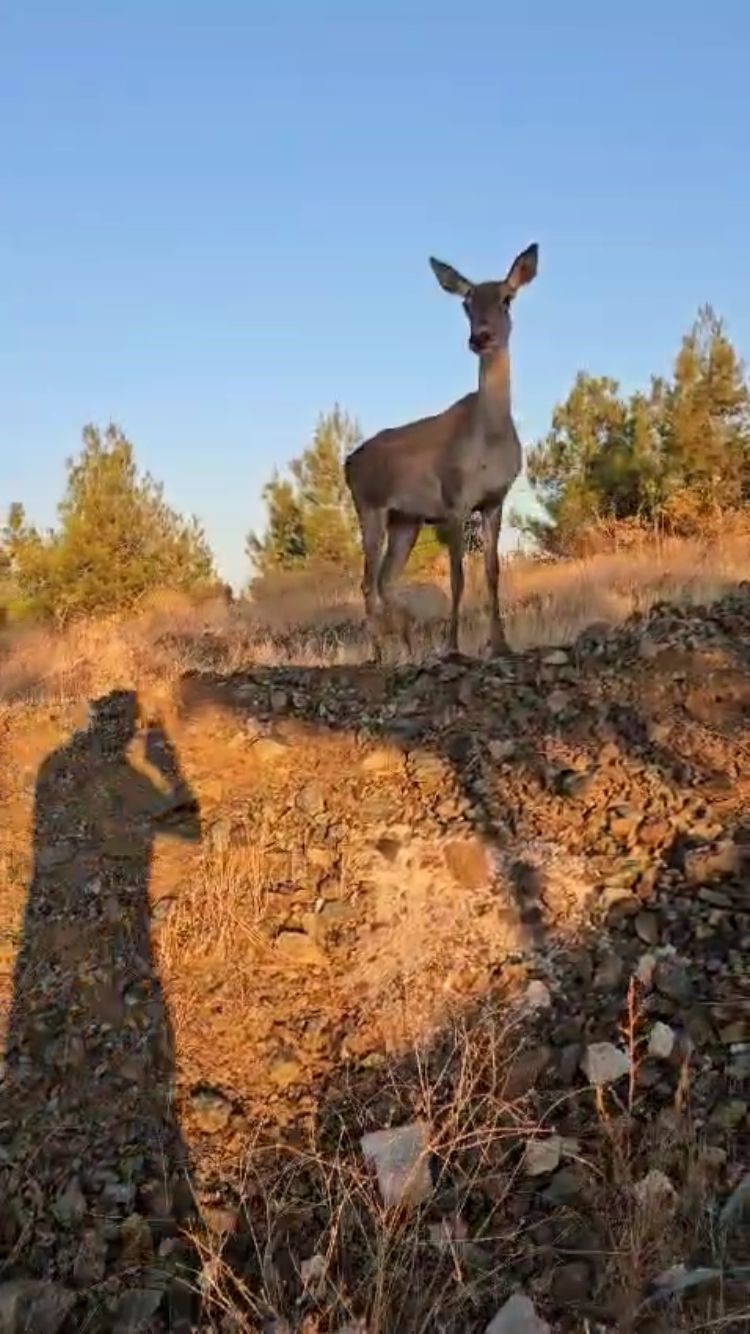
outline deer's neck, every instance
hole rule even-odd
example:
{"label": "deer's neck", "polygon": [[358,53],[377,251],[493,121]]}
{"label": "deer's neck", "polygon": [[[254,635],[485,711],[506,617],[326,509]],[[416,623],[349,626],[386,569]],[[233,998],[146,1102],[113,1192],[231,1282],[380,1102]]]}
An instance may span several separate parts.
{"label": "deer's neck", "polygon": [[510,361],[508,350],[504,349],[480,358],[477,408],[479,422],[485,434],[494,435],[505,431],[511,422]]}

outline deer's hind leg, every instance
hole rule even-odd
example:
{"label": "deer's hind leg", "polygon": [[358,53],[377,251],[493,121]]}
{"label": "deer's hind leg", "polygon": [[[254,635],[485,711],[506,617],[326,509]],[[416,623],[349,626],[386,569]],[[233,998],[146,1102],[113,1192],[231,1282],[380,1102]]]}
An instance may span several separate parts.
{"label": "deer's hind leg", "polygon": [[376,637],[379,595],[379,579],[383,548],[387,529],[387,509],[361,508],[358,515],[360,524],[364,562],[362,588],[367,626],[372,636]]}
{"label": "deer's hind leg", "polygon": [[378,589],[382,605],[388,620],[392,623],[397,623],[397,627],[408,652],[412,647],[410,631],[411,617],[405,608],[398,608],[393,599],[393,586],[402,573],[408,561],[422,526],[421,521],[402,518],[391,515],[388,520],[388,541],[385,555],[381,563],[378,578]]}

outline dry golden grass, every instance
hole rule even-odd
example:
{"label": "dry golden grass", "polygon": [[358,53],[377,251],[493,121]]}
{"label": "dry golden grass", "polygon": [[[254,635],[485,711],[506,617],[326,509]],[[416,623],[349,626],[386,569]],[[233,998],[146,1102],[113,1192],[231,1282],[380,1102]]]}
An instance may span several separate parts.
{"label": "dry golden grass", "polygon": [[[386,1208],[359,1148],[358,1132],[369,1128],[366,1104],[345,1097],[330,1124],[296,1147],[272,1148],[260,1138],[249,1147],[239,1220],[232,1228],[221,1212],[195,1240],[202,1257],[203,1290],[217,1327],[243,1334],[337,1331],[355,1334],[388,1334],[396,1328],[422,1334],[478,1328],[489,1305],[500,1306],[515,1286],[514,1272],[526,1263],[539,1274],[548,1245],[549,1224],[542,1213],[525,1213],[523,1146],[554,1133],[557,1105],[541,1114],[533,1092],[513,1095],[513,1071],[522,1065],[524,1051],[512,1013],[489,1006],[447,1030],[438,1053],[416,1047],[407,1061],[383,1075],[396,1123],[417,1117],[430,1129],[425,1154],[432,1162],[433,1195],[425,1206]],[[568,1165],[580,1168],[586,1197],[557,1212],[558,1252],[565,1252],[565,1230],[570,1236],[569,1260],[580,1258],[580,1222],[585,1214],[598,1220],[604,1246],[588,1259],[596,1264],[591,1299],[563,1327],[578,1334],[607,1329],[671,1334],[743,1328],[747,1313],[725,1304],[726,1294],[714,1283],[697,1303],[649,1297],[652,1280],[699,1249],[722,1261],[711,1221],[716,1170],[690,1117],[690,1083],[681,1082],[669,1122],[642,1133],[633,1115],[633,1082],[623,1101],[612,1090],[578,1089],[572,1093],[586,1112],[586,1138],[571,1144]],[[632,991],[622,1028],[636,1071],[646,1023]],[[636,1189],[646,1170],[663,1172],[674,1184],[675,1194],[640,1202]],[[232,1259],[232,1231],[241,1231],[253,1257],[252,1280],[238,1278]],[[533,1293],[543,1307],[555,1271],[550,1261],[546,1279],[537,1277]],[[477,1191],[493,1200],[478,1219],[473,1204]]]}
{"label": "dry golden grass", "polygon": [[[551,1132],[555,1109],[542,1115],[533,1097],[512,1096],[507,1079],[520,1041],[511,1010],[497,1002],[446,1022],[439,1045],[416,1041],[407,1056],[376,1070],[395,1122],[422,1116],[431,1126],[430,1149],[439,1168],[435,1194],[453,1202],[439,1226],[427,1211],[386,1212],[359,1151],[358,1134],[374,1127],[366,1099],[349,1089],[340,1109],[293,1149],[268,1148],[265,1135],[247,1149],[240,1220],[255,1259],[242,1283],[231,1261],[232,1236],[219,1225],[197,1238],[203,1253],[203,1286],[217,1316],[214,1328],[248,1334],[262,1329],[269,1312],[301,1334],[348,1328],[366,1334],[475,1328],[489,1301],[502,1300],[508,1269],[544,1250],[525,1214],[510,1207],[523,1196],[522,1143]],[[294,661],[309,667],[362,662],[370,655],[356,590],[341,588],[317,599],[309,589],[279,596],[274,605],[192,605],[184,598],[156,597],[134,617],[81,624],[55,635],[46,629],[7,630],[0,641],[0,731],[13,730],[15,772],[28,717],[34,712],[34,745],[40,755],[57,743],[55,712],[118,688],[136,689],[144,718],[159,718],[170,726],[184,672],[205,667],[225,672]],[[643,1288],[659,1271],[712,1246],[703,1233],[711,1221],[712,1169],[690,1117],[690,1089],[682,1083],[670,1128],[660,1123],[652,1141],[637,1143],[631,1106],[577,1087],[569,1096],[590,1103],[590,1132],[579,1150],[589,1184],[588,1215],[601,1219],[606,1235],[597,1298],[615,1303],[615,1329],[643,1329]],[[184,877],[177,862],[154,860],[151,899],[180,886],[158,927],[157,953],[169,998],[179,1059],[191,1061],[190,1043],[237,1070],[244,1037],[238,1024],[259,1010],[252,982],[267,943],[261,933],[270,879],[263,828],[255,825],[247,840],[225,845],[213,829],[210,846],[184,852]],[[710,545],[677,541],[553,565],[507,562],[504,585],[509,635],[515,649],[570,642],[591,623],[615,624],[661,600],[707,604],[750,577],[750,545],[743,538]],[[406,979],[410,1018],[420,1018],[419,989],[406,964],[435,989],[444,982],[434,954],[456,955],[459,932],[444,903],[436,914],[410,884],[409,912],[424,912],[424,931],[396,919],[387,960]],[[180,742],[205,811],[214,809],[207,787],[223,769],[230,783],[235,776],[225,733],[204,721],[183,724]],[[413,585],[402,594],[417,620],[415,654],[423,659],[442,649],[447,602],[444,571],[433,585]],[[721,1292],[691,1310],[670,1310],[656,1331],[740,1329],[743,1317],[724,1315]],[[471,565],[463,630],[466,650],[480,653],[485,635],[481,569]],[[677,1203],[638,1207],[632,1190],[646,1164],[666,1172],[677,1188]],[[29,870],[10,840],[0,876],[9,903],[20,898]],[[373,1009],[387,1013],[386,992],[396,993],[398,979],[368,970],[352,974],[352,987],[373,986]],[[640,1052],[642,1019],[634,1002],[622,1021],[635,1066]],[[9,994],[18,913],[2,938],[3,990]],[[478,1186],[486,1197],[488,1182],[497,1183],[492,1208],[478,1220],[471,1210]],[[296,1289],[278,1260],[282,1253],[298,1267]],[[422,958],[412,943],[425,936],[432,952]],[[25,812],[32,795],[30,781],[16,803]],[[330,741],[332,772],[337,762],[341,738]],[[398,938],[409,945],[409,959],[398,961]],[[312,1271],[301,1266],[312,1254],[321,1257]],[[392,645],[393,659],[404,659],[402,645]],[[17,843],[28,840],[28,814]],[[249,802],[253,785],[237,789]],[[218,1027],[224,1005],[227,1032]]]}
{"label": "dry golden grass", "polygon": [[[364,631],[359,592],[339,582],[327,591],[292,582],[266,603],[243,602],[230,609],[218,601],[194,607],[186,597],[163,594],[153,597],[137,616],[78,623],[59,633],[43,627],[5,629],[0,636],[0,707],[35,702],[63,703],[90,698],[116,688],[135,688],[141,693],[142,706],[160,713],[169,707],[173,686],[185,671],[209,667],[232,673],[256,665],[280,665],[292,661],[302,666],[357,664],[371,657],[371,646]],[[520,558],[506,561],[502,580],[509,641],[518,652],[539,645],[571,643],[590,624],[615,625],[660,601],[710,603],[750,576],[750,539],[741,536],[710,543],[673,539],[619,552],[545,565]],[[413,618],[411,654],[420,661],[443,649],[448,601],[445,571],[437,570],[433,580],[405,585],[399,598]],[[481,654],[486,638],[481,561],[469,563],[462,635],[464,651]],[[403,661],[409,656],[403,644],[393,641],[388,650],[392,661]]]}

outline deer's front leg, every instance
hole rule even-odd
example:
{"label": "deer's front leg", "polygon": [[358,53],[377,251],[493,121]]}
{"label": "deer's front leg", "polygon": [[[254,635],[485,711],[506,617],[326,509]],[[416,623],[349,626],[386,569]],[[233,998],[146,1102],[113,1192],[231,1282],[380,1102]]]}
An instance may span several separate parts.
{"label": "deer's front leg", "polygon": [[499,577],[500,567],[498,547],[502,521],[503,503],[499,505],[482,513],[483,547],[490,627],[490,650],[493,655],[506,654],[509,650],[499,606]]}
{"label": "deer's front leg", "polygon": [[463,563],[465,538],[463,520],[452,519],[448,527],[448,541],[450,560],[451,598],[451,613],[448,648],[450,653],[459,653],[459,637],[458,633],[460,608],[464,587],[464,576]]}

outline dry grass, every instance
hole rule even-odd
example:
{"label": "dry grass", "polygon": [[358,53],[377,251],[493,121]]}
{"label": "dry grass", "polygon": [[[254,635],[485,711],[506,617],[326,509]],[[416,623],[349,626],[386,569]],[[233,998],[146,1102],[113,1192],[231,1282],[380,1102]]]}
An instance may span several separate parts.
{"label": "dry grass", "polygon": [[[58,634],[46,628],[7,628],[0,637],[0,706],[87,699],[115,688],[139,689],[144,708],[162,712],[169,704],[174,684],[185,671],[210,667],[231,673],[253,665],[274,665],[292,661],[304,666],[355,664],[371,657],[371,646],[364,631],[358,592],[339,583],[327,591],[293,583],[267,603],[241,603],[231,610],[218,602],[193,607],[187,599],[166,594],[151,599],[138,616],[77,624]],[[660,601],[710,603],[750,576],[750,539],[735,537],[718,543],[670,540],[637,549],[548,565],[517,558],[505,563],[503,589],[509,640],[519,652],[532,646],[570,643],[590,624],[616,624]],[[437,570],[433,582],[414,583],[401,590],[401,601],[413,618],[411,655],[422,661],[443,649],[448,604],[445,571]],[[474,560],[469,566],[462,634],[465,651],[481,654],[486,640],[481,564]],[[389,653],[395,661],[406,659],[407,650],[395,641]]]}
{"label": "dry grass", "polygon": [[[511,1078],[523,1038],[512,1007],[495,999],[446,1022],[451,963],[461,959],[461,929],[468,931],[466,958],[476,965],[480,935],[492,928],[491,916],[467,913],[463,894],[460,921],[450,918],[451,902],[419,895],[411,867],[404,911],[378,924],[390,933],[385,956],[365,956],[338,988],[345,1015],[367,990],[380,1023],[406,1002],[417,1030],[428,1013],[431,1033],[394,1058],[370,1068],[371,1079],[351,1088],[343,1057],[336,1072],[341,1098],[307,1123],[307,1136],[281,1148],[271,1126],[261,1127],[245,1154],[236,1222],[217,1209],[213,1226],[195,1238],[203,1256],[202,1282],[218,1331],[255,1334],[276,1319],[275,1332],[388,1334],[398,1329],[449,1334],[480,1328],[522,1275],[537,1276],[533,1295],[544,1310],[565,1241],[532,1206],[522,1163],[526,1140],[551,1134],[564,1109],[533,1091],[515,1093]],[[59,743],[47,733],[57,712],[117,688],[137,689],[144,718],[160,718],[171,733],[183,673],[207,668],[224,672],[293,661],[310,667],[363,662],[370,654],[356,594],[344,587],[317,599],[308,588],[264,605],[194,607],[183,599],[157,598],[136,617],[73,626],[59,635],[45,629],[7,630],[0,640],[0,744],[7,729],[14,774],[20,771],[21,739],[33,712],[38,751]],[[563,1208],[554,1226],[570,1229],[569,1259],[588,1253],[579,1238],[587,1219],[600,1222],[600,1250],[595,1259],[594,1303],[611,1329],[647,1329],[644,1290],[656,1274],[697,1254],[719,1259],[712,1234],[715,1169],[692,1120],[687,1066],[670,1114],[648,1130],[637,1113],[635,1077],[621,1099],[577,1087],[566,1092],[567,1112],[575,1101],[584,1130],[571,1159],[585,1178],[582,1198]],[[161,872],[169,909],[155,914],[156,950],[172,1013],[178,1056],[192,1070],[205,1062],[216,1081],[258,1083],[253,1024],[260,1024],[268,890],[272,883],[263,825],[255,823],[244,840],[225,841],[214,824],[208,846],[153,862],[152,899],[159,906]],[[591,623],[614,624],[663,600],[708,604],[750,577],[750,545],[744,539],[708,545],[678,541],[549,566],[514,560],[506,565],[504,585],[509,637],[515,648],[572,642]],[[360,1133],[418,1117],[428,1122],[435,1188],[429,1204],[412,1212],[385,1210],[359,1147]],[[224,806],[206,790],[219,774],[249,810],[253,797],[252,771],[241,782],[237,756],[217,721],[183,719],[180,741],[204,815]],[[720,1290],[668,1309],[659,1308],[653,1332],[742,1329],[743,1314],[726,1315]],[[417,619],[414,656],[426,659],[442,647],[446,601],[444,573],[433,586],[412,586],[403,597]],[[471,566],[463,631],[466,650],[480,652],[485,635],[481,570]],[[338,776],[348,774],[343,737],[317,742],[317,777],[333,790]],[[648,1168],[663,1170],[675,1186],[676,1198],[643,1208],[632,1190]],[[643,1048],[644,1018],[632,989],[622,1031],[635,1071]],[[20,895],[26,873],[10,835],[0,874],[9,902]],[[593,1334],[599,1317],[581,1312],[565,1328]],[[10,991],[11,925],[0,945]],[[19,813],[32,798],[31,780],[17,797]],[[304,783],[307,752],[291,783]],[[383,957],[398,976],[383,973]]]}
{"label": "dry grass", "polygon": [[[386,1209],[359,1147],[359,1134],[372,1128],[373,1110],[365,1097],[347,1096],[301,1146],[270,1148],[261,1131],[247,1153],[244,1187],[235,1224],[219,1211],[211,1228],[195,1238],[203,1260],[203,1290],[217,1328],[245,1334],[329,1331],[388,1334],[396,1328],[426,1334],[479,1328],[517,1286],[519,1273],[537,1273],[529,1290],[541,1309],[554,1290],[555,1266],[544,1261],[553,1231],[558,1261],[587,1259],[592,1269],[591,1297],[571,1309],[564,1329],[589,1334],[595,1330],[679,1332],[743,1328],[743,1313],[725,1308],[725,1295],[715,1284],[695,1302],[649,1297],[654,1278],[699,1251],[722,1263],[712,1227],[716,1167],[690,1117],[690,1083],[681,1081],[669,1122],[643,1130],[638,1121],[633,1082],[623,1100],[612,1090],[576,1089],[564,1101],[577,1100],[586,1135],[568,1146],[567,1162],[584,1182],[581,1197],[549,1214],[530,1208],[523,1153],[528,1142],[553,1134],[562,1104],[529,1092],[514,1097],[513,1080],[528,1055],[512,1013],[489,1006],[450,1027],[437,1048],[415,1048],[410,1058],[384,1073],[377,1110],[387,1106],[394,1125],[419,1118],[429,1129],[427,1150],[434,1190],[424,1205]],[[631,990],[622,1027],[637,1069],[645,1022]],[[636,1188],[647,1170],[664,1172],[674,1186],[675,1194],[641,1203]],[[592,1219],[597,1219],[601,1249],[587,1252],[580,1241]],[[233,1256],[239,1235],[251,1258],[239,1280]]]}

